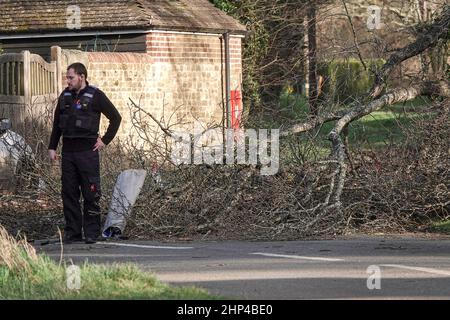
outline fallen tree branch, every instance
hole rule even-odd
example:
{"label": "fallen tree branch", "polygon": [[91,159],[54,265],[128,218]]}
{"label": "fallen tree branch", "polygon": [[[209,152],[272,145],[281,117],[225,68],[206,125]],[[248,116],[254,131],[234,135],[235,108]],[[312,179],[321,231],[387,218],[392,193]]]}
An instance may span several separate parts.
{"label": "fallen tree branch", "polygon": [[[338,120],[335,129],[337,129],[339,135],[346,124],[351,122],[380,109],[386,106],[411,100],[421,95],[438,95],[444,97],[450,97],[450,83],[446,81],[443,80],[439,81],[432,81],[426,82],[406,88],[402,88],[394,90],[375,100],[366,105],[358,106],[349,109],[317,116],[310,119],[302,123],[296,124],[281,131],[280,136],[286,136],[309,131],[327,122]],[[333,131],[329,133],[332,135]]]}
{"label": "fallen tree branch", "polygon": [[337,120],[346,114],[347,110],[342,110],[342,111],[327,113],[323,115],[319,115],[312,118],[305,122],[298,124],[296,124],[288,128],[284,129],[280,132],[280,136],[287,136],[303,132],[309,131],[323,124],[328,122]]}
{"label": "fallen tree branch", "polygon": [[379,110],[385,106],[408,101],[422,95],[430,95],[434,94],[446,97],[449,97],[450,91],[449,83],[445,81],[439,81],[435,82],[426,82],[406,88],[397,89],[384,95],[380,98],[371,102],[366,105],[356,107],[347,112],[344,116],[339,119],[334,128],[329,135],[329,139],[333,141],[333,137],[340,134],[345,126],[351,122],[375,111]]}
{"label": "fallen tree branch", "polygon": [[[332,145],[330,159],[337,161],[337,168],[333,170],[329,186],[330,190],[328,195],[320,207],[324,210],[335,209],[339,215],[341,211],[341,196],[344,189],[344,185],[347,172],[347,162],[346,164],[347,151],[345,143],[342,138],[341,134],[346,127],[352,122],[364,116],[381,109],[385,106],[408,101],[422,95],[438,95],[446,97],[450,97],[450,86],[449,82],[442,80],[443,81],[423,82],[408,88],[401,88],[394,90],[367,104],[355,106],[347,110],[344,110],[337,113],[327,113],[326,115],[315,117],[306,122],[295,125],[282,131],[281,135],[286,136],[302,132],[308,131],[326,122],[337,120],[335,125],[328,135]],[[332,197],[333,202],[329,203]]]}
{"label": "fallen tree branch", "polygon": [[380,98],[366,105],[356,107],[347,112],[348,113],[337,121],[332,131],[329,133],[328,138],[332,144],[332,157],[335,157],[339,164],[339,173],[338,180],[336,184],[335,198],[334,198],[337,209],[340,210],[341,204],[340,200],[344,186],[347,169],[347,165],[345,161],[346,155],[346,149],[345,144],[342,140],[341,135],[343,129],[347,127],[349,123],[364,116],[382,108],[387,105],[391,105],[395,103],[409,101],[421,95],[426,95],[437,94],[448,97],[450,90],[449,83],[445,81],[441,81],[437,82],[426,82],[404,89],[398,89],[386,94]]}

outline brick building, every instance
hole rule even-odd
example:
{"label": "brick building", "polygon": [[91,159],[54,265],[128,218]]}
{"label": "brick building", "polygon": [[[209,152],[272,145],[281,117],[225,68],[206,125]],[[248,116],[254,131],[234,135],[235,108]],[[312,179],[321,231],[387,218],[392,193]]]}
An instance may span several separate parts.
{"label": "brick building", "polygon": [[[204,123],[220,123],[232,125],[232,108],[241,108],[239,100],[230,97],[241,97],[242,67],[241,49],[246,30],[240,23],[215,7],[207,0],[118,0],[102,1],[78,0],[20,1],[2,0],[0,4],[0,47],[4,53],[17,53],[27,50],[42,57],[48,61],[55,61],[57,92],[63,89],[65,69],[68,64],[77,61],[85,63],[88,68],[88,80],[106,93],[122,113],[124,120],[119,134],[125,136],[130,132],[129,98],[140,103],[141,107],[159,119],[172,117],[172,121],[178,123],[184,122],[192,123],[195,118]],[[4,92],[4,87],[10,75],[3,73],[1,77],[0,104],[9,91]],[[20,73],[20,60],[16,67]]]}

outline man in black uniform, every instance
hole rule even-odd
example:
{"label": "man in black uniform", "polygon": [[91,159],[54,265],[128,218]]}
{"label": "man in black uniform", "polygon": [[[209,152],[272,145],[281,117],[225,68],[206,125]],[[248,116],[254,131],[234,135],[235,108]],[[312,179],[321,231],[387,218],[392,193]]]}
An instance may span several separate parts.
{"label": "man in black uniform", "polygon": [[[68,87],[63,91],[58,100],[58,104],[55,109],[53,127],[49,145],[49,157],[51,161],[57,161],[56,151],[61,135],[63,136],[62,157],[61,167],[62,171],[62,191],[63,209],[66,222],[64,236],[64,241],[68,243],[82,240],[82,228],[86,243],[95,243],[101,233],[101,222],[99,201],[101,197],[99,151],[106,145],[110,143],[116,134],[121,122],[121,116],[115,107],[102,91],[89,85],[87,81],[87,69],[82,63],[75,63],[68,66],[66,76]],[[109,119],[109,125],[105,134],[100,138],[98,133],[101,113]],[[81,211],[80,198],[81,193],[84,199],[83,206],[83,215]]]}

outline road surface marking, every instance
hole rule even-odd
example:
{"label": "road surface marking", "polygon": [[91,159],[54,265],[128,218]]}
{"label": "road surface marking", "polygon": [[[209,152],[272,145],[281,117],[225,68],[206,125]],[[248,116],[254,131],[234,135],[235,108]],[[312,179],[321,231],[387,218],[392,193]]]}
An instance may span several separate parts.
{"label": "road surface marking", "polygon": [[423,272],[440,275],[449,276],[450,276],[450,271],[446,271],[430,268],[418,267],[414,267],[402,265],[392,264],[383,264],[379,266],[388,267],[397,268]]}
{"label": "road surface marking", "polygon": [[180,250],[185,250],[194,249],[194,247],[183,247],[163,246],[154,246],[144,245],[132,244],[118,243],[110,242],[106,242],[105,245],[113,245],[127,247],[131,247],[147,249],[161,249]]}
{"label": "road surface marking", "polygon": [[329,261],[333,262],[340,261],[344,261],[344,259],[332,258],[315,257],[311,257],[292,255],[285,255],[279,254],[263,253],[258,252],[254,253],[249,253],[255,255],[259,255],[271,257],[278,257],[282,258],[299,259],[309,260],[322,261]]}
{"label": "road surface marking", "polygon": [[[160,255],[152,254],[139,253],[133,254],[128,254],[120,253],[116,254],[100,253],[64,253],[64,257],[68,258],[72,257],[81,258],[116,258],[120,259],[131,258],[160,258],[173,257],[177,255],[175,253],[171,254],[158,254]],[[61,253],[46,253],[46,255],[53,257],[59,257]]]}

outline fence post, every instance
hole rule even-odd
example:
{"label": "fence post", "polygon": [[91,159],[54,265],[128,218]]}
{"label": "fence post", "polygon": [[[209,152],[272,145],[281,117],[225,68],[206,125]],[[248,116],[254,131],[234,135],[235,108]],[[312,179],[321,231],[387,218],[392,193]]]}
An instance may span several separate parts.
{"label": "fence post", "polygon": [[57,96],[61,93],[62,89],[62,59],[61,55],[62,55],[61,51],[61,47],[57,46],[52,46],[51,49],[51,60],[55,62],[56,70],[56,74],[55,78],[56,82],[55,91],[56,96]]}
{"label": "fence post", "polygon": [[23,69],[24,73],[23,77],[24,85],[24,94],[25,106],[28,107],[31,103],[31,89],[30,85],[31,81],[31,73],[30,66],[31,68],[30,57],[30,51],[27,50],[22,52],[23,54]]}

